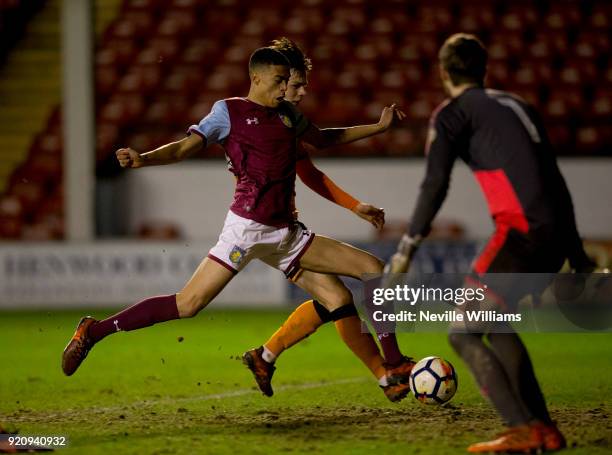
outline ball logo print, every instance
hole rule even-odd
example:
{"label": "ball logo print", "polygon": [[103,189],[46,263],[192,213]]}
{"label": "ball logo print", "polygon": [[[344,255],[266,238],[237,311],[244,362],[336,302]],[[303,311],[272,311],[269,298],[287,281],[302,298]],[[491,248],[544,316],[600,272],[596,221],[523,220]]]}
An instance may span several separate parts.
{"label": "ball logo print", "polygon": [[431,356],[419,361],[413,368],[410,378],[410,387],[416,399],[425,404],[443,404],[449,401],[454,395],[456,391],[458,382],[455,370],[451,363],[439,357]]}

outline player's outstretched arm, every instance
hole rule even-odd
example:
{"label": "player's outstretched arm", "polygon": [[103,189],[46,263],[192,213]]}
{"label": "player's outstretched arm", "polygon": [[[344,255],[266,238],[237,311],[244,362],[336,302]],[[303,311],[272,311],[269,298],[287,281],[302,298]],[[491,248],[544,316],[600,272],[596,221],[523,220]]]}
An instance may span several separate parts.
{"label": "player's outstretched arm", "polygon": [[123,148],[116,151],[116,156],[122,168],[139,168],[144,166],[163,165],[178,162],[190,156],[204,146],[204,139],[200,136],[193,134],[178,141],[167,144],[147,153],[140,153],[130,148]]}
{"label": "player's outstretched arm", "polygon": [[329,177],[315,166],[307,153],[303,158],[298,161],[296,166],[297,174],[306,186],[321,196],[340,206],[350,210],[358,216],[372,224],[375,228],[379,229],[383,227],[385,221],[384,216],[384,209],[376,207],[370,204],[360,202],[333,182]]}
{"label": "player's outstretched arm", "polygon": [[350,127],[320,129],[314,125],[310,125],[303,138],[304,141],[319,148],[323,148],[350,143],[365,138],[382,133],[389,129],[394,119],[403,120],[407,115],[394,104],[384,108],[381,114],[380,120],[375,124],[354,126]]}

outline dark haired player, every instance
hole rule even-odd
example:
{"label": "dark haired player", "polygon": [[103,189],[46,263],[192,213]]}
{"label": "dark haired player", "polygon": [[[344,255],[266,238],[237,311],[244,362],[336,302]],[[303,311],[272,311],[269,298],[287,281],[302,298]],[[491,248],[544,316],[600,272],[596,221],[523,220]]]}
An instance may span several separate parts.
{"label": "dark haired player", "polygon": [[[431,223],[445,199],[454,161],[459,157],[471,168],[483,191],[495,224],[495,232],[474,262],[471,277],[476,280],[486,279],[486,273],[557,272],[567,257],[576,270],[584,270],[592,265],[585,253],[575,223],[572,201],[544,128],[534,110],[516,95],[483,88],[488,54],[481,43],[474,35],[456,34],[447,39],[439,52],[440,76],[449,99],[436,109],[432,115],[426,149],[427,167],[409,229],[387,267],[391,272],[404,273],[422,238],[428,234]],[[495,440],[471,445],[468,449],[471,453],[562,449],[567,444],[551,419],[525,347],[520,338],[507,323],[451,324],[449,339],[452,346],[468,365],[482,390],[486,394],[509,428]],[[505,310],[498,305],[514,308],[520,296],[507,293],[510,288],[490,286],[497,296],[486,300],[481,309]],[[515,288],[521,283],[510,283]]]}
{"label": "dark haired player", "polygon": [[[217,101],[209,114],[196,125],[190,126],[188,137],[142,154],[132,149],[118,149],[116,155],[122,167],[133,168],[174,163],[183,160],[208,144],[222,143],[236,179],[234,198],[218,241],[179,293],[148,298],[102,321],[87,317],[81,320],[73,337],[63,352],[62,367],[65,375],[72,375],[94,345],[105,337],[118,331],[130,331],[173,319],[192,317],[209,304],[215,297],[251,260],[258,259],[292,277],[300,268],[320,273],[343,275],[359,279],[366,273],[381,273],[383,263],[372,255],[349,245],[321,236],[316,236],[294,220],[293,201],[297,156],[296,139],[303,136],[315,139],[324,134],[313,125],[290,103],[283,100],[290,75],[288,61],[282,53],[270,48],[259,48],[252,54],[249,62],[250,88],[247,98],[233,98]],[[389,399],[396,401],[407,394],[407,384],[389,384],[383,359],[371,334],[361,332],[361,324],[351,308],[352,301],[345,301],[330,314],[343,340],[376,377]]]}
{"label": "dark haired player", "polygon": [[[315,332],[321,325],[332,320],[335,309],[339,306],[354,309],[351,292],[337,276],[318,273],[306,270],[299,270],[292,279],[295,284],[315,298],[304,302],[296,308],[278,330],[261,347],[246,352],[244,356],[245,362],[252,371],[262,392],[268,396],[272,395],[271,379],[275,369],[273,365],[282,352]],[[309,137],[298,144],[297,174],[308,187],[323,197],[349,210],[379,228],[384,224],[384,211],[371,205],[359,201],[339,187],[326,175],[314,166],[308,150],[313,147],[306,142]],[[272,42],[272,47],[283,53],[291,64],[291,75],[285,95],[286,100],[297,106],[305,95],[308,82],[308,74],[312,67],[311,61],[295,43],[284,37]],[[377,124],[343,128],[328,129],[321,131],[328,136],[318,139],[319,146],[326,146],[330,142],[337,144],[343,144],[384,132],[389,128],[395,114],[401,121],[405,114],[391,106],[384,109]],[[391,382],[406,382],[414,362],[409,358],[402,355],[397,344],[395,333],[381,334],[379,338],[386,362],[388,378]]]}

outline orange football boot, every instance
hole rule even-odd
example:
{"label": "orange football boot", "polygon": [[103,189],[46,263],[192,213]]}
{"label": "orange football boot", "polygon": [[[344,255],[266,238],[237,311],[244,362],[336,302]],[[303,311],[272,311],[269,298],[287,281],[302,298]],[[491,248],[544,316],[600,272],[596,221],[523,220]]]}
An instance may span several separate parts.
{"label": "orange football boot", "polygon": [[259,348],[250,350],[244,353],[242,357],[243,363],[250,369],[253,374],[259,388],[265,396],[273,396],[273,390],[271,384],[271,379],[276,368],[273,364],[266,361],[262,358],[263,348],[261,345]]}
{"label": "orange football boot", "polygon": [[539,429],[529,425],[521,425],[510,428],[502,433],[494,440],[472,444],[466,450],[471,453],[540,453],[544,448],[544,440],[541,432]]}
{"label": "orange football boot", "polygon": [[530,425],[535,428],[541,432],[544,443],[544,447],[545,451],[557,451],[566,448],[567,444],[565,439],[563,435],[554,423],[548,424],[542,422],[538,422]]}
{"label": "orange football boot", "polygon": [[384,366],[387,372],[387,379],[389,384],[405,384],[409,383],[410,374],[413,368],[416,363],[411,357],[403,356],[402,360],[399,364],[395,366],[391,366],[385,363]]}
{"label": "orange football boot", "polygon": [[71,340],[65,348],[62,357],[62,368],[65,375],[69,376],[73,374],[84,360],[95,343],[91,339],[88,335],[88,329],[96,320],[89,316],[88,316],[81,319]]}

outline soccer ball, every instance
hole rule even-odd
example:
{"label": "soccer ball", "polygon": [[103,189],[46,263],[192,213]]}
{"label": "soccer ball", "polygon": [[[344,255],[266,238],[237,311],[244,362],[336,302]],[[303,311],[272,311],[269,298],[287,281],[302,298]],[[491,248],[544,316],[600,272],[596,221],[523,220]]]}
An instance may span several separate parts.
{"label": "soccer ball", "polygon": [[443,404],[450,400],[455,394],[457,387],[457,377],[454,369],[451,363],[439,357],[431,356],[423,359],[415,364],[410,375],[410,388],[416,399],[425,404]]}

